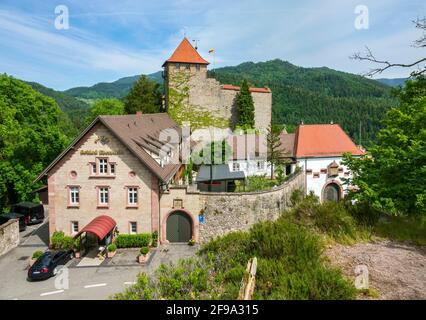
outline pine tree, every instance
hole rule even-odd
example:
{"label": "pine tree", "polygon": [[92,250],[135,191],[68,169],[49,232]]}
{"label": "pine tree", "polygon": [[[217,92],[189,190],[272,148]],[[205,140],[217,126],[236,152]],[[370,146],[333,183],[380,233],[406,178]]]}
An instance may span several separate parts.
{"label": "pine tree", "polygon": [[267,137],[267,159],[269,163],[270,161],[271,167],[271,179],[273,179],[274,167],[283,164],[281,157],[281,152],[283,151],[281,147],[282,145],[280,137],[281,131],[281,126],[271,124],[268,128]]}
{"label": "pine tree", "polygon": [[244,79],[241,84],[240,91],[237,95],[236,100],[236,104],[238,115],[237,127],[244,129],[252,129],[255,127],[254,106],[253,98],[252,98],[248,82]]}
{"label": "pine tree", "polygon": [[151,80],[146,76],[142,75],[134,84],[129,93],[124,99],[125,105],[125,112],[128,114],[133,114],[138,111],[142,111],[144,113],[157,113],[162,111],[162,97],[161,93],[159,89],[159,84]]}

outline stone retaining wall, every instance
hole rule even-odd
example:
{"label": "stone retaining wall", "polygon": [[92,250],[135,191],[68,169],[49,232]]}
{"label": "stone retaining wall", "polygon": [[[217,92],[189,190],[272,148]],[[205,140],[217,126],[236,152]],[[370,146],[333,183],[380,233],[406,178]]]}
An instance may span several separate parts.
{"label": "stone retaining wall", "polygon": [[0,256],[7,253],[8,252],[19,245],[19,220],[17,219],[13,219],[0,226]]}
{"label": "stone retaining wall", "polygon": [[[281,212],[290,206],[290,196],[295,189],[305,189],[305,179],[304,173],[300,172],[287,181],[282,185],[267,191],[257,192],[227,193],[201,192],[181,187],[171,187],[168,192],[164,193],[160,201],[160,212],[162,228],[162,242],[166,242],[166,226],[168,215],[175,210],[179,211],[183,211],[191,217],[193,225],[193,235],[195,240],[200,243],[204,243],[216,237],[238,230],[247,230],[254,224],[259,221],[266,220],[274,220],[278,218]],[[173,204],[176,199],[182,200],[183,208],[174,207]],[[200,213],[203,211],[204,221],[200,221]]]}
{"label": "stone retaining wall", "polygon": [[277,219],[282,212],[290,206],[290,197],[294,189],[300,189],[304,190],[304,175],[301,172],[290,180],[277,188],[263,192],[247,193],[201,193],[201,202],[205,204],[204,211],[205,222],[199,225],[199,242],[204,243],[218,236],[224,235],[230,232],[240,230],[242,231],[247,230],[254,224],[260,221]]}

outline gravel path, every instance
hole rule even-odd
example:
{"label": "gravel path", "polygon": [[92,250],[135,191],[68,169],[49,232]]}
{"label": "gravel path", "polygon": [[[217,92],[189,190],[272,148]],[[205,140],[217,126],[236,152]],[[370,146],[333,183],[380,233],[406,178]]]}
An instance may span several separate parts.
{"label": "gravel path", "polygon": [[340,267],[345,275],[351,280],[355,280],[355,267],[358,265],[367,265],[369,273],[369,282],[370,286],[379,291],[380,295],[379,299],[426,299],[426,248],[413,246],[390,241],[382,241],[370,243],[361,243],[351,246],[345,246],[336,244],[327,248],[325,253],[329,258],[332,265]]}

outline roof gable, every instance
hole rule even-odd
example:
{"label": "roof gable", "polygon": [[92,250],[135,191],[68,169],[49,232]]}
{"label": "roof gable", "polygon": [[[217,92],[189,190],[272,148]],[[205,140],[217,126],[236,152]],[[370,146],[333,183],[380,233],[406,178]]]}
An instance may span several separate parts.
{"label": "roof gable", "polygon": [[174,164],[172,163],[161,166],[146,150],[157,153],[163,148],[172,150],[174,146],[172,144],[160,142],[159,139],[160,131],[168,129],[174,129],[180,136],[181,130],[173,120],[165,113],[157,114],[135,115],[111,116],[99,116],[48,166],[37,178],[34,182],[38,181],[48,174],[65,155],[72,150],[78,143],[96,124],[101,123],[122,143],[152,172],[162,181],[167,181],[176,172],[180,165],[179,163]]}
{"label": "roof gable", "polygon": [[353,155],[363,155],[364,153],[351,139],[341,127],[337,124],[316,124],[314,125],[301,125],[296,129],[295,146],[295,156],[299,158],[308,157],[340,156],[347,152]]}
{"label": "roof gable", "polygon": [[169,62],[180,63],[185,63],[204,64],[208,65],[210,63],[201,57],[201,56],[188,40],[189,39],[185,38],[183,40],[176,49],[172,55],[163,65]]}

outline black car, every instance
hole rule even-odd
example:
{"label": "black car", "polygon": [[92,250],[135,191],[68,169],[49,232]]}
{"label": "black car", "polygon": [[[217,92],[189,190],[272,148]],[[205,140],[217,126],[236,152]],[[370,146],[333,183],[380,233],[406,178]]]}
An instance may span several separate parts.
{"label": "black car", "polygon": [[73,258],[73,250],[66,251],[61,251],[55,252],[47,251],[40,257],[36,261],[28,270],[28,274],[27,281],[44,280],[56,275],[59,270],[59,266],[64,265]]}
{"label": "black car", "polygon": [[19,219],[19,231],[21,232],[26,230],[26,227],[25,216],[20,214],[9,212],[11,213],[5,214],[1,214],[0,217],[0,225],[5,223],[12,219]]}
{"label": "black car", "polygon": [[32,224],[40,223],[43,222],[45,217],[44,212],[44,208],[42,204],[38,204],[30,202],[23,202],[21,203],[15,204],[11,206],[10,212],[20,214],[25,216],[25,221],[27,225]]}

